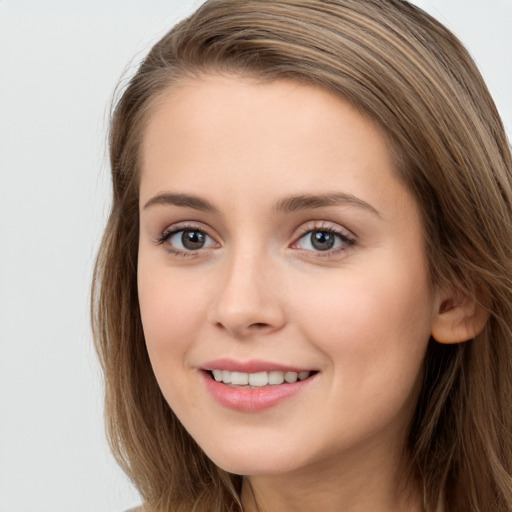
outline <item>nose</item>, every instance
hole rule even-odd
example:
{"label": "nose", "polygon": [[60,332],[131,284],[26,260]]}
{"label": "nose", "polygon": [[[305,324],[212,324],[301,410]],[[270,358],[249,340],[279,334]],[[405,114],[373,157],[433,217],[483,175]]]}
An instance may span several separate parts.
{"label": "nose", "polygon": [[224,267],[219,275],[220,285],[211,309],[211,320],[218,328],[223,329],[238,339],[246,338],[259,334],[266,334],[274,332],[282,328],[286,322],[286,318],[280,285],[279,270],[274,268],[269,258],[253,253],[247,254],[234,254],[224,262]]}

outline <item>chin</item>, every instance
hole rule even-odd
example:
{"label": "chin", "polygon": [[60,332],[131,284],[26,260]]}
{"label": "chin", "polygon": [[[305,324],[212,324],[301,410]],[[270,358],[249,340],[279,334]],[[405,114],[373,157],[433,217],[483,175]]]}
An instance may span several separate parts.
{"label": "chin", "polygon": [[263,475],[280,474],[289,472],[295,470],[301,464],[293,454],[283,453],[278,453],[274,450],[263,449],[237,450],[235,447],[225,452],[220,452],[211,453],[205,451],[206,455],[220,468],[230,473],[240,475],[252,475],[250,476]]}

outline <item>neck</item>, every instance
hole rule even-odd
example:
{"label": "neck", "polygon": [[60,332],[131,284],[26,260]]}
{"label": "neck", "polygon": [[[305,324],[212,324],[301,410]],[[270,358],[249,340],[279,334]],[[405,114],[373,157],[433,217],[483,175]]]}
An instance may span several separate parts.
{"label": "neck", "polygon": [[376,458],[373,453],[370,457],[352,460],[348,456],[341,468],[339,460],[329,461],[293,472],[284,474],[262,475],[244,477],[242,488],[242,500],[244,512],[313,512],[320,510],[327,512],[365,512],[376,509],[380,512],[419,512],[423,510],[420,488],[411,480],[408,484],[404,484],[406,474],[402,464],[394,464],[389,459]]}

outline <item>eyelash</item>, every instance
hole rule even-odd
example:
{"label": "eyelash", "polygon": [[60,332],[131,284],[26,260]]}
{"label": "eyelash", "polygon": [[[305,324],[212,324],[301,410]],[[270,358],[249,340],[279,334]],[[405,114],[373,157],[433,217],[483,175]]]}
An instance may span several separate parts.
{"label": "eyelash", "polygon": [[[341,253],[348,251],[356,245],[356,239],[349,231],[335,229],[331,226],[326,226],[324,221],[319,223],[313,220],[313,224],[305,225],[301,228],[296,240],[291,247],[305,252],[314,254],[314,257],[323,258],[333,257]],[[170,253],[177,256],[186,257],[196,256],[202,249],[207,249],[202,247],[197,250],[183,250],[175,248],[168,242],[174,236],[179,233],[188,231],[201,233],[210,239],[215,240],[204,229],[192,224],[175,226],[171,229],[166,229],[159,238],[154,241],[158,245],[166,245],[165,250]],[[318,250],[317,251],[295,247],[302,239],[315,232],[326,233],[332,235],[340,241],[341,245],[334,249],[329,249],[324,251]]]}
{"label": "eyelash", "polygon": [[345,253],[353,248],[356,244],[356,238],[347,230],[336,229],[332,226],[326,225],[324,221],[313,221],[313,223],[302,226],[298,236],[292,247],[297,245],[302,239],[309,235],[311,236],[314,232],[334,235],[341,243],[339,247],[323,251],[302,250],[314,253],[316,258],[329,258],[337,256],[341,253]]}
{"label": "eyelash", "polygon": [[158,245],[166,245],[165,250],[171,254],[184,257],[188,257],[197,255],[200,249],[196,251],[190,250],[183,250],[175,248],[171,244],[167,243],[173,236],[181,232],[191,231],[201,233],[205,235],[209,238],[213,240],[213,239],[204,229],[200,228],[196,225],[181,225],[173,227],[172,229],[167,228],[162,234],[155,242]]}

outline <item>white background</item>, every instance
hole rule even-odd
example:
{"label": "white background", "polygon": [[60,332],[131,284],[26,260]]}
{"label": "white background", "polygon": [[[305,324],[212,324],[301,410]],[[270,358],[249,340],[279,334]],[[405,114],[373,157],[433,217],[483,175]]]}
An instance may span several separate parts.
{"label": "white background", "polygon": [[[165,31],[202,2],[187,0],[0,0],[0,512],[119,512],[138,503],[137,495],[110,457],[103,434],[101,380],[92,347],[88,316],[89,287],[92,267],[108,205],[109,179],[105,156],[105,135],[110,99],[121,76],[132,71],[146,51]],[[510,134],[512,127],[512,0],[416,0],[418,4],[453,29],[470,49],[488,82]]]}

